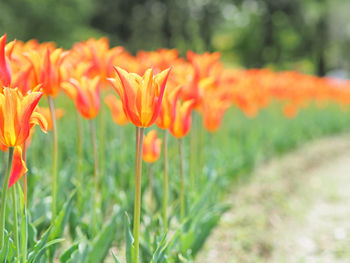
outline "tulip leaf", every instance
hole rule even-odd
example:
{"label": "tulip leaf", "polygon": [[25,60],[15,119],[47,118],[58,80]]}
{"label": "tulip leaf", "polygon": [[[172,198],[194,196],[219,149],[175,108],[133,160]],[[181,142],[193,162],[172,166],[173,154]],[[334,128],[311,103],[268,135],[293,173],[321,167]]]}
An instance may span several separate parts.
{"label": "tulip leaf", "polygon": [[40,262],[41,257],[43,256],[47,249],[55,245],[56,244],[61,242],[65,240],[63,239],[54,239],[56,240],[52,240],[47,243],[40,249],[31,262],[36,263],[36,262]]}
{"label": "tulip leaf", "polygon": [[132,256],[134,248],[133,243],[134,245],[134,238],[131,231],[130,226],[130,221],[128,216],[126,212],[125,214],[124,219],[126,238],[126,262],[129,263],[133,263]]}
{"label": "tulip leaf", "polygon": [[114,215],[106,226],[95,238],[92,243],[92,248],[88,256],[88,263],[95,263],[102,262],[103,260],[106,256],[113,240],[114,240],[115,236],[110,233],[115,233],[117,228],[116,220],[118,215],[120,214],[120,213],[119,209]]}
{"label": "tulip leaf", "polygon": [[112,250],[112,255],[115,262],[116,263],[121,263],[114,252]]}
{"label": "tulip leaf", "polygon": [[160,263],[164,262],[165,252],[166,252],[167,246],[166,239],[167,235],[165,234],[162,239],[159,243],[157,248],[154,253],[152,257],[152,259],[150,263]]}
{"label": "tulip leaf", "polygon": [[74,244],[63,253],[60,257],[60,262],[62,263],[66,263],[70,260],[73,253],[77,251],[79,247],[79,243],[76,243]]}
{"label": "tulip leaf", "polygon": [[[71,195],[68,200],[64,205],[62,209],[56,218],[50,234],[49,236],[49,240],[53,240],[59,238],[62,234],[64,230],[64,228],[68,221],[70,214],[72,210],[74,197],[76,192],[74,191]],[[50,251],[50,257],[53,258],[55,250],[55,246],[51,246]]]}

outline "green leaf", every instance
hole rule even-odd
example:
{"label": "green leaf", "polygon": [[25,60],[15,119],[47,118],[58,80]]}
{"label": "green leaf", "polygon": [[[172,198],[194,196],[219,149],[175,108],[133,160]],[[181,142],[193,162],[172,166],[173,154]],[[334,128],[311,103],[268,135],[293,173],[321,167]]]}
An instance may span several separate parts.
{"label": "green leaf", "polygon": [[162,239],[159,243],[157,248],[154,253],[152,257],[151,263],[162,263],[164,260],[166,250],[167,246],[166,240],[167,234],[165,234]]}
{"label": "green leaf", "polygon": [[115,237],[112,233],[115,233],[117,230],[117,226],[116,221],[117,217],[120,213],[119,210],[118,210],[104,229],[100,232],[98,236],[95,237],[92,244],[92,248],[88,256],[88,262],[91,263],[95,263],[102,262],[104,258],[105,258],[112,243]]}
{"label": "green leaf", "polygon": [[60,262],[62,263],[66,263],[70,260],[73,253],[78,250],[79,246],[79,243],[76,243],[74,244],[63,253],[60,257]]}
{"label": "green leaf", "polygon": [[112,251],[112,255],[115,261],[115,263],[121,263],[118,259],[115,253]]}
{"label": "green leaf", "polygon": [[28,256],[28,260],[29,262],[33,262],[34,257],[38,254],[41,249],[45,246],[48,240],[52,227],[49,227],[44,233],[39,241],[37,242],[36,243],[33,248],[30,252]]}
{"label": "green leaf", "polygon": [[[73,205],[73,200],[75,196],[76,192],[75,190],[71,195],[68,200],[64,205],[62,209],[56,218],[52,228],[52,230],[49,237],[49,240],[53,240],[59,238],[62,234],[64,230],[64,228],[68,221],[70,213],[72,209]],[[55,246],[50,247],[50,255],[51,259],[53,258],[55,250]]]}
{"label": "green leaf", "polygon": [[41,257],[43,256],[47,249],[55,245],[56,244],[61,242],[65,240],[63,239],[57,239],[50,241],[43,246],[34,257],[32,262],[34,263],[39,262],[40,262]]}
{"label": "green leaf", "polygon": [[130,226],[130,221],[128,216],[126,212],[125,213],[124,219],[126,238],[126,262],[129,263],[133,263],[132,256],[134,248],[133,243],[134,245],[134,238],[131,231]]}

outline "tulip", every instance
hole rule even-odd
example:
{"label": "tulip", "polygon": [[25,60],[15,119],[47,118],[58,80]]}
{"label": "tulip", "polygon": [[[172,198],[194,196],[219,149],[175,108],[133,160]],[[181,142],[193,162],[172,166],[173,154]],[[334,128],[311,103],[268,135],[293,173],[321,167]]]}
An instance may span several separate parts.
{"label": "tulip", "polygon": [[98,198],[98,184],[99,172],[98,159],[97,146],[95,126],[94,125],[93,120],[97,115],[99,111],[100,107],[100,80],[99,76],[95,76],[92,80],[85,76],[82,76],[79,81],[72,79],[68,82],[63,83],[62,87],[66,92],[70,98],[72,98],[75,103],[77,109],[80,114],[85,118],[89,120],[91,136],[93,146],[94,156],[94,189],[93,212],[92,223],[93,233],[96,229],[97,220]]}
{"label": "tulip", "polygon": [[5,51],[7,35],[5,33],[0,39],[0,86],[2,86],[9,87],[11,83],[11,70],[8,59],[6,57]]}
{"label": "tulip", "polygon": [[176,113],[175,118],[172,124],[171,125],[169,130],[172,135],[177,138],[181,138],[187,135],[190,130],[191,124],[191,113],[193,108],[195,104],[195,100],[190,100],[182,103],[179,101],[177,101],[176,108]]}
{"label": "tulip", "polygon": [[182,143],[182,138],[187,135],[190,129],[191,125],[191,112],[195,104],[195,100],[190,100],[182,103],[179,101],[177,101],[176,108],[176,115],[174,120],[169,130],[172,135],[177,138],[179,143],[180,163],[180,174],[181,178],[180,183],[180,221],[182,222],[184,218],[185,210],[185,189],[184,166],[184,159]]}
{"label": "tulip", "polygon": [[148,163],[152,163],[156,162],[159,158],[160,157],[161,139],[157,138],[157,134],[156,130],[152,130],[144,137],[142,157],[144,161]]}
{"label": "tulip", "polygon": [[65,82],[61,85],[63,89],[67,94],[74,102],[77,109],[82,116],[87,119],[94,119],[97,115],[100,109],[100,80],[98,76],[97,76],[92,79],[87,78],[89,77],[84,76],[78,81],[72,78],[69,82]]}
{"label": "tulip", "polygon": [[[24,144],[30,133],[30,129],[36,124],[40,126],[43,131],[46,132],[47,122],[41,114],[35,111],[35,109],[39,101],[42,96],[42,92],[33,92],[24,96],[16,89],[7,88],[5,87],[0,95],[0,143],[4,146],[9,147],[9,155],[8,164],[3,182],[3,186],[1,200],[0,223],[0,251],[3,247],[5,224],[5,217],[7,194],[7,189],[15,183],[19,178],[23,170],[20,168],[22,163],[17,161],[21,157],[21,153],[18,147]],[[14,154],[15,152],[15,166],[12,168]],[[11,180],[10,182],[11,170],[13,171]]]}
{"label": "tulip", "polygon": [[30,51],[25,54],[26,58],[30,64],[33,72],[33,81],[35,85],[42,84],[43,92],[47,95],[53,126],[52,132],[53,134],[52,169],[52,222],[54,222],[56,215],[57,180],[57,168],[58,146],[57,131],[55,113],[55,108],[53,98],[57,96],[60,90],[60,87],[63,80],[64,71],[63,63],[68,54],[62,48],[55,49],[48,45]]}
{"label": "tulip", "polygon": [[169,86],[165,92],[160,112],[156,122],[157,126],[164,130],[163,140],[164,140],[163,146],[164,164],[163,187],[163,221],[165,232],[167,231],[167,227],[168,221],[167,217],[168,197],[168,162],[167,158],[168,148],[167,146],[168,142],[168,133],[167,129],[168,129],[175,118],[176,110],[176,106],[177,102],[180,97],[182,89],[181,85],[169,90]]}
{"label": "tulip", "polygon": [[129,121],[138,127],[149,127],[155,122],[159,114],[166,84],[170,71],[170,69],[165,70],[153,77],[153,69],[148,69],[142,77],[134,73],[130,73],[118,67],[114,67],[118,77],[108,79],[119,95],[123,104],[124,111]]}
{"label": "tulip", "polygon": [[139,263],[139,239],[140,225],[141,203],[141,186],[143,142],[144,132],[144,128],[152,125],[156,120],[160,112],[163,96],[170,69],[165,70],[153,77],[153,69],[147,69],[142,77],[137,74],[128,72],[118,67],[114,67],[117,74],[116,78],[108,79],[119,95],[123,104],[123,108],[128,120],[136,126],[136,149],[135,172],[135,187],[134,220],[133,234],[134,238],[133,263]]}
{"label": "tulip", "polygon": [[112,118],[115,123],[119,125],[126,125],[128,122],[128,120],[124,112],[122,102],[113,95],[107,95],[105,99],[105,103],[107,104],[110,109],[112,114]]}

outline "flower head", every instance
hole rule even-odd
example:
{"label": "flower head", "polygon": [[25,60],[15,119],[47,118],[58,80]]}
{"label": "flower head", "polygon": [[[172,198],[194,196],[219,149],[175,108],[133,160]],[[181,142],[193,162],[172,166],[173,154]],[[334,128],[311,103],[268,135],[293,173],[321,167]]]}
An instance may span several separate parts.
{"label": "flower head", "polygon": [[31,127],[36,124],[46,133],[47,128],[47,121],[41,114],[35,111],[35,109],[43,93],[41,92],[32,92],[24,96],[16,89],[8,88],[4,88],[3,93],[0,93],[0,143],[9,147],[22,145],[29,136]]}
{"label": "flower head", "polygon": [[74,102],[78,111],[84,118],[88,119],[92,119],[96,117],[99,111],[100,107],[100,80],[98,75],[92,79],[82,76],[79,81],[75,79],[71,78],[69,82],[65,82],[61,85],[63,89]]}
{"label": "flower head", "polygon": [[128,120],[124,112],[122,102],[113,95],[109,94],[111,95],[106,96],[105,101],[106,105],[107,104],[111,111],[113,120],[116,124],[120,125],[124,125],[128,123]]}
{"label": "flower head", "polygon": [[125,113],[130,122],[139,127],[149,127],[155,122],[159,114],[166,84],[169,75],[170,69],[165,70],[155,76],[152,69],[148,69],[142,77],[139,75],[134,73],[130,73],[118,67],[114,67],[117,73],[117,77],[109,80],[118,93],[121,99]]}
{"label": "flower head", "polygon": [[152,163],[158,160],[160,155],[161,149],[161,143],[162,143],[161,139],[157,138],[157,134],[156,130],[152,130],[144,137],[143,146],[143,151],[142,156],[144,161],[150,163]]}
{"label": "flower head", "polygon": [[60,48],[52,50],[48,48],[44,49],[42,48],[40,49],[32,50],[26,53],[26,59],[30,62],[33,73],[33,79],[34,85],[42,84],[42,89],[45,94],[53,97],[57,95],[60,90],[60,87],[63,80],[64,71],[64,67],[62,65],[65,58],[68,53],[61,49]]}
{"label": "flower head", "polygon": [[176,108],[176,113],[175,118],[171,125],[169,130],[172,135],[177,138],[181,138],[187,135],[190,129],[191,125],[191,113],[193,108],[195,104],[195,100],[190,100],[183,102],[177,101]]}
{"label": "flower head", "polygon": [[6,57],[5,51],[7,35],[5,34],[1,37],[0,38],[0,86],[2,86],[9,87],[11,83],[11,70],[9,62],[7,58]]}
{"label": "flower head", "polygon": [[176,112],[176,105],[178,100],[179,100],[182,88],[182,87],[179,86],[175,88],[170,90],[168,88],[166,92],[165,92],[161,108],[160,113],[157,119],[157,125],[162,129],[168,129],[173,121],[174,121]]}

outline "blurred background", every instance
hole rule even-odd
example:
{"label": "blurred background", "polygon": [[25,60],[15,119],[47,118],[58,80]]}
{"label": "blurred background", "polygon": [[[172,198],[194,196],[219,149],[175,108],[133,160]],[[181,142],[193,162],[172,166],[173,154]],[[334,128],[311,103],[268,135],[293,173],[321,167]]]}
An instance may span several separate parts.
{"label": "blurred background", "polygon": [[140,50],[153,50],[161,47],[170,48],[178,48],[182,54],[189,49],[199,52],[208,51],[221,51],[226,64],[237,67],[268,67],[278,70],[294,69],[304,72],[322,76],[328,73],[345,77],[350,68],[350,20],[349,16],[350,0],[128,0],[0,0],[0,34],[7,32],[10,39],[28,40],[34,38],[44,41],[54,41],[60,46],[68,48],[75,42],[94,37],[108,36],[112,45],[122,45],[134,53]]}

